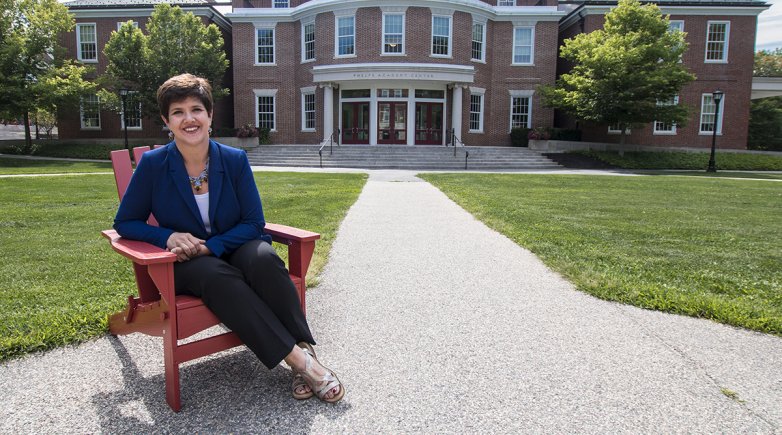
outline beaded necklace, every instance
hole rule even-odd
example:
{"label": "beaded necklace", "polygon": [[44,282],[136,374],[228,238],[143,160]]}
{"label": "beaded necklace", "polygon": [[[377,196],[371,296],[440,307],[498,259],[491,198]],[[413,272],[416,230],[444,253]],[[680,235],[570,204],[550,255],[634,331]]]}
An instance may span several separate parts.
{"label": "beaded necklace", "polygon": [[202,184],[208,182],[208,177],[209,157],[206,162],[205,167],[201,173],[197,177],[188,176],[191,185],[194,190],[199,191],[201,190]]}

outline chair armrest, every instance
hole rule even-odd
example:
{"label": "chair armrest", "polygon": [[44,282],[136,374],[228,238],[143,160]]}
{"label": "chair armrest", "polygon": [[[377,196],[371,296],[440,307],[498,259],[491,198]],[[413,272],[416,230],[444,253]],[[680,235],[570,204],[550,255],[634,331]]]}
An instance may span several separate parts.
{"label": "chair armrest", "polygon": [[120,237],[115,230],[106,230],[101,232],[104,237],[110,240],[112,248],[120,254],[138,264],[143,265],[148,265],[164,263],[176,263],[177,255],[148,243],[140,241],[125,239]]}
{"label": "chair armrest", "polygon": [[311,242],[320,239],[320,234],[293,227],[277,224],[269,223],[267,222],[264,229],[265,233],[270,234],[275,242],[289,245],[295,242]]}

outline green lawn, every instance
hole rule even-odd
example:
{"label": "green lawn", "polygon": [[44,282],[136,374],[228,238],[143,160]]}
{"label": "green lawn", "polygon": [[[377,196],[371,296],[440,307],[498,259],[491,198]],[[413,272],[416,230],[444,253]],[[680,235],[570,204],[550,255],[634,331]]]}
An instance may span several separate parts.
{"label": "green lawn", "polygon": [[565,276],[581,290],[601,298],[664,311],[708,318],[725,323],[782,335],[782,187],[779,182],[691,177],[636,177],[567,175],[428,174],[421,175],[482,221],[538,255],[547,265]]}
{"label": "green lawn", "polygon": [[8,157],[0,157],[0,175],[19,174],[39,174],[72,173],[105,172],[112,172],[111,164],[107,162],[78,162],[58,160],[37,160],[23,159]]}
{"label": "green lawn", "polygon": [[719,171],[715,173],[708,173],[704,171],[675,171],[653,170],[638,170],[632,172],[648,175],[662,175],[685,176],[707,177],[730,178],[763,179],[761,180],[782,180],[782,173],[770,172],[753,172],[731,171]]}
{"label": "green lawn", "polygon": [[[71,176],[18,178],[0,178],[0,253],[4,261],[0,265],[0,361],[29,352],[81,341],[106,333],[106,315],[122,308],[128,295],[136,291],[129,262],[111,250],[107,241],[100,236],[100,230],[110,228],[117,205],[116,191],[112,174]],[[295,226],[322,233],[322,238],[317,244],[309,275],[311,284],[325,262],[340,222],[357,197],[366,179],[363,174],[256,173],[256,179],[263,199],[267,221]]]}
{"label": "green lawn", "polygon": [[[617,152],[595,151],[576,151],[576,153],[583,154],[621,168],[632,169],[680,169],[703,170],[707,168],[710,156],[710,152],[626,152],[621,155]],[[770,154],[736,153],[717,151],[715,157],[716,170],[757,171],[782,171],[782,153]]]}

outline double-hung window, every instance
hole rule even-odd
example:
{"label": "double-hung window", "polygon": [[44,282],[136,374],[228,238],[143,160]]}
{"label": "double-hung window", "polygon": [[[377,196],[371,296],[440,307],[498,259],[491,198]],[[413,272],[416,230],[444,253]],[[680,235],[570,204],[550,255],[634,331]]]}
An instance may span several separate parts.
{"label": "double-hung window", "polygon": [[517,65],[530,65],[534,63],[534,28],[530,27],[514,27],[513,59],[512,64]]}
{"label": "double-hung window", "polygon": [[499,0],[498,2],[498,6],[515,6],[515,0]]}
{"label": "double-hung window", "polygon": [[472,36],[471,59],[474,61],[485,61],[485,48],[486,24],[482,23],[474,22],[472,26]]}
{"label": "double-hung window", "polygon": [[302,131],[315,131],[316,127],[316,101],[315,88],[313,87],[302,89]]}
{"label": "double-hung window", "polygon": [[81,23],[76,25],[77,45],[77,60],[84,62],[97,62],[97,48],[96,23]]}
{"label": "double-hung window", "polygon": [[715,127],[715,121],[716,123],[716,130],[717,134],[721,134],[723,113],[724,112],[725,96],[720,100],[720,108],[719,119],[715,119],[717,106],[711,93],[706,94],[702,94],[702,99],[699,134],[713,134]]}
{"label": "double-hung window", "polygon": [[88,130],[96,130],[101,128],[100,111],[100,98],[96,95],[90,95],[82,98],[80,104],[80,109],[81,129]]}
{"label": "double-hung window", "polygon": [[434,56],[447,57],[451,57],[451,28],[452,16],[442,16],[434,15],[432,18],[432,41],[431,54]]}
{"label": "double-hung window", "polygon": [[338,57],[343,56],[355,56],[355,16],[340,16],[336,18],[336,35],[337,39],[335,55]]}
{"label": "double-hung window", "polygon": [[475,133],[482,133],[483,131],[484,96],[485,90],[477,88],[470,88],[469,128],[469,131]]}
{"label": "double-hung window", "polygon": [[[662,135],[672,135],[676,134],[676,124],[671,122],[655,121],[654,123],[653,134]],[[679,97],[677,95],[672,98],[666,101],[658,101],[657,104],[658,106],[677,105]]]}
{"label": "double-hung window", "polygon": [[[120,21],[122,22],[117,22],[117,30],[118,32],[121,28],[127,21]],[[132,23],[133,27],[137,28],[139,27],[139,23],[136,21],[132,21]]]}
{"label": "double-hung window", "polygon": [[709,21],[707,27],[706,49],[705,56],[705,62],[710,63],[723,63],[728,61],[728,46],[730,25],[730,21]]}
{"label": "double-hung window", "polygon": [[271,131],[276,131],[276,89],[258,89],[254,91],[256,99],[256,124],[258,128],[265,128]]}
{"label": "double-hung window", "polygon": [[273,7],[276,8],[288,8],[289,6],[289,1],[287,0],[274,0],[273,3]]}
{"label": "double-hung window", "polygon": [[404,22],[405,14],[383,14],[383,54],[404,54],[404,35],[405,27]]}
{"label": "double-hung window", "polygon": [[256,46],[256,64],[275,64],[275,28],[256,28],[257,45]]}
{"label": "double-hung window", "polygon": [[531,100],[533,91],[517,91],[511,90],[510,121],[510,128],[531,128]]}
{"label": "double-hung window", "polygon": [[138,91],[129,91],[126,98],[125,108],[128,113],[121,113],[121,128],[125,128],[125,123],[127,120],[127,129],[141,129],[142,126],[141,103],[138,97]]}
{"label": "double-hung window", "polygon": [[315,60],[315,22],[310,22],[302,25],[302,62],[310,61]]}

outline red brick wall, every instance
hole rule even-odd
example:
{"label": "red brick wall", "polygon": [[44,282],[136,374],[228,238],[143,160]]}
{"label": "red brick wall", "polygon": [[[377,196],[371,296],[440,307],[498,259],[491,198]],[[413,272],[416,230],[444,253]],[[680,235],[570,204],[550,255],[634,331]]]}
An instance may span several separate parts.
{"label": "red brick wall", "polygon": [[[124,132],[121,127],[120,115],[114,111],[102,109],[100,118],[102,127],[98,130],[82,130],[80,126],[80,114],[79,107],[61,107],[58,114],[58,134],[60,139],[94,138],[119,138],[124,137]],[[137,22],[141,31],[146,31],[147,17],[114,17],[110,18],[77,18],[75,23],[95,23],[98,52],[98,63],[86,63],[96,70],[87,77],[94,80],[98,75],[105,73],[108,61],[103,52],[112,32],[117,30],[117,22],[124,22],[130,20]],[[129,142],[136,138],[159,138],[163,141],[167,139],[166,134],[162,131],[163,123],[158,117],[142,119],[142,130],[128,129]],[[213,123],[214,128],[233,126],[232,94],[216,101]],[[77,59],[77,38],[75,30],[60,36],[60,43],[66,50],[66,58]],[[231,44],[232,36],[230,32],[221,31],[224,39],[227,59],[231,60]],[[230,89],[233,84],[233,76],[230,66],[223,80],[223,86]],[[200,17],[206,25],[211,22],[205,17]]]}
{"label": "red brick wall", "polygon": [[[688,16],[672,15],[670,20],[684,20],[684,30],[687,34],[686,40],[689,45],[683,56],[683,64],[697,77],[695,81],[684,87],[679,95],[679,103],[690,107],[692,115],[686,126],[678,126],[676,135],[655,135],[651,124],[632,130],[625,143],[662,147],[679,146],[707,148],[711,146],[712,134],[699,134],[700,124],[701,95],[719,89],[725,92],[722,119],[722,134],[717,136],[716,143],[718,148],[729,148],[746,149],[753,65],[754,59],[754,39],[746,36],[756,34],[756,16]],[[730,21],[728,52],[728,63],[704,63],[707,22],[711,20]],[[607,127],[581,123],[584,141],[610,142],[619,143],[619,135],[607,135]],[[585,28],[588,32],[601,27],[605,18],[600,15],[589,15],[586,19]],[[574,126],[576,121],[558,119],[558,126]],[[573,25],[567,32],[579,26]]]}
{"label": "red brick wall", "polygon": [[[487,22],[487,56],[485,64],[471,61],[471,32],[473,19],[470,14],[459,12],[453,14],[452,45],[453,53],[451,58],[431,58],[431,12],[430,8],[414,7],[407,8],[405,20],[405,56],[382,56],[382,10],[376,7],[360,8],[356,11],[356,57],[334,58],[334,38],[335,16],[330,11],[316,16],[316,58],[314,62],[301,63],[301,23],[278,23],[275,28],[276,49],[274,66],[255,66],[255,27],[248,23],[234,23],[234,105],[237,125],[255,122],[256,103],[253,89],[276,89],[276,132],[271,134],[273,143],[317,143],[323,136],[322,116],[323,89],[316,90],[317,133],[301,133],[301,87],[313,86],[311,68],[316,65],[325,65],[359,63],[395,63],[399,62],[472,65],[476,70],[474,86],[486,89],[484,107],[484,134],[468,134],[470,92],[466,88],[463,93],[462,112],[462,140],[471,145],[509,145],[510,99],[509,90],[535,90],[538,84],[553,83],[556,69],[557,22],[539,22],[535,29],[535,66],[512,66],[513,25],[509,22]],[[538,94],[533,97],[532,126],[553,126],[553,110],[542,108]],[[450,129],[451,95],[449,91],[446,125]],[[334,110],[334,128],[338,128],[339,112]],[[338,89],[334,93],[335,104],[339,99]]]}

